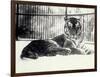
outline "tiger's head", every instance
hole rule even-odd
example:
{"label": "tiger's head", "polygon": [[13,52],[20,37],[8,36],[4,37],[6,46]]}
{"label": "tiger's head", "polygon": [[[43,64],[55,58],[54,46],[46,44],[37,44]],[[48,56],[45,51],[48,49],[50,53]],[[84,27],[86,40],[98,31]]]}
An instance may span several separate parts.
{"label": "tiger's head", "polygon": [[65,18],[65,22],[64,31],[66,36],[67,34],[68,38],[74,39],[77,39],[80,35],[82,31],[82,26],[79,19],[75,18],[76,17],[73,17],[69,18]]}

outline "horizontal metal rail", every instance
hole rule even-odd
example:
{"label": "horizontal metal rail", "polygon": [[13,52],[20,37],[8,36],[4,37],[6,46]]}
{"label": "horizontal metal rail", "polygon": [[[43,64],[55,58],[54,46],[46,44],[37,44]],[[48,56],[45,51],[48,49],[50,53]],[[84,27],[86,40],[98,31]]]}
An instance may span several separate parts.
{"label": "horizontal metal rail", "polygon": [[[33,14],[29,13],[16,13],[17,15],[21,15],[34,16],[65,16],[65,14],[39,14],[31,13]],[[88,15],[92,15],[96,13],[85,13],[83,14],[67,14],[67,16],[79,16]]]}

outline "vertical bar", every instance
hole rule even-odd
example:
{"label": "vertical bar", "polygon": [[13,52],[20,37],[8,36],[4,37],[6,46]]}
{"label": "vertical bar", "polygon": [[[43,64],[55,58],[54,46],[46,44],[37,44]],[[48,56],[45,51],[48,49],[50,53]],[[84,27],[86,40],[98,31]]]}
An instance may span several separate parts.
{"label": "vertical bar", "polygon": [[[56,32],[57,31],[56,27],[55,28],[56,23],[57,19],[56,21],[56,16],[53,17],[52,15],[52,17],[54,20],[55,21],[54,26],[54,30],[56,30],[56,31],[53,32]],[[56,34],[58,33],[54,33]],[[54,38],[54,35],[53,36]]]}
{"label": "vertical bar", "polygon": [[66,11],[68,11],[66,6],[65,8],[65,17],[68,18],[68,13],[67,15],[68,12]]}
{"label": "vertical bar", "polygon": [[33,14],[34,14],[34,16],[32,16],[32,18],[33,18],[31,22],[32,22],[32,30],[31,28],[32,34],[32,39],[35,39],[33,38],[34,34],[34,23],[33,22],[35,21],[35,17],[34,19],[35,15],[35,14],[34,10],[35,12],[35,8],[34,5],[31,6],[33,7],[32,10],[33,10],[32,13]]}
{"label": "vertical bar", "polygon": [[19,14],[19,4],[16,4],[17,8],[16,6],[17,10],[15,11],[17,11],[16,20],[16,40],[18,40],[19,33],[18,35],[19,32],[18,31],[18,26],[19,22],[18,21],[19,17],[18,12]]}
{"label": "vertical bar", "polygon": [[[43,24],[43,40],[45,37],[44,26],[44,21]],[[45,15],[44,18],[43,18],[45,21]],[[43,9],[44,11],[44,6]],[[45,14],[45,10],[44,13]]]}
{"label": "vertical bar", "polygon": [[[42,25],[42,40],[44,38],[44,34],[43,25],[43,21],[41,21]],[[42,8],[42,13],[40,14],[43,14],[43,10],[44,6]],[[41,19],[44,19],[44,17],[43,15]]]}
{"label": "vertical bar", "polygon": [[[50,16],[49,16],[48,16],[48,20],[50,27],[51,28]],[[50,30],[49,28],[48,34],[48,38],[51,38],[49,37],[50,35]],[[48,5],[48,14],[49,15],[49,9],[50,7]]]}
{"label": "vertical bar", "polygon": [[[40,20],[40,10],[38,10],[38,30],[39,36],[38,34],[40,41],[41,39],[40,33],[41,29]],[[38,8],[41,8],[40,4],[39,6],[38,4]]]}
{"label": "vertical bar", "polygon": [[[49,19],[50,27],[51,29],[51,17],[49,15]],[[48,6],[48,16],[50,13],[50,6]],[[51,32],[49,28],[49,33],[48,37],[50,38]]]}
{"label": "vertical bar", "polygon": [[[23,15],[18,15],[18,25],[17,26],[18,28],[22,28],[23,24],[22,26],[23,19]],[[20,8],[21,4],[19,6],[20,11],[19,9],[19,14],[22,9]],[[19,40],[21,40],[20,38]]]}
{"label": "vertical bar", "polygon": [[[37,33],[38,39],[40,39],[39,32],[40,28],[39,21],[39,10],[37,8],[37,25],[38,29],[37,27]],[[38,8],[40,8],[38,4],[37,7]]]}
{"label": "vertical bar", "polygon": [[[87,30],[89,28],[88,19],[88,14],[87,17]],[[87,38],[87,41],[89,41],[89,38]],[[91,37],[91,36],[90,35],[90,37]]]}
{"label": "vertical bar", "polygon": [[[17,23],[17,27],[18,29],[21,25],[20,21],[21,23],[21,15],[17,15],[18,17],[17,21],[18,19]],[[19,7],[18,12],[19,14],[20,12],[20,5],[18,5],[18,9]],[[19,40],[20,40],[20,39],[19,38]]]}
{"label": "vertical bar", "polygon": [[[31,39],[33,40],[32,35],[32,27],[33,25],[32,24],[33,20],[31,15],[30,18],[30,33],[29,31]],[[32,14],[33,8],[31,4],[30,7],[31,5],[31,10],[30,14]]]}
{"label": "vertical bar", "polygon": [[[49,13],[49,6],[47,6],[47,21],[48,25],[47,25],[46,24],[47,29],[47,33],[46,31],[47,35],[46,39],[48,39],[49,31],[48,31],[50,27],[50,25],[48,13]],[[49,27],[47,27],[47,26],[49,25]]]}
{"label": "vertical bar", "polygon": [[[45,24],[46,22],[45,27],[45,40],[47,37],[47,31],[46,28],[47,30],[46,24],[47,26],[47,17],[46,15],[45,18]],[[45,14],[47,15],[47,8],[49,7],[45,6]]]}
{"label": "vertical bar", "polygon": [[34,8],[35,8],[35,20],[34,31],[33,30],[34,35],[33,33],[34,36],[33,36],[35,40],[35,30],[37,23],[36,11],[37,7],[36,9],[36,4]]}
{"label": "vertical bar", "polygon": [[[45,16],[45,21],[44,28],[45,32],[44,30],[45,38],[43,39],[46,39],[46,29],[45,31],[46,26],[45,25],[47,21],[47,16]],[[46,15],[46,11],[47,7],[46,6],[44,7],[45,13]]]}
{"label": "vertical bar", "polygon": [[[43,23],[44,22],[40,21],[41,29],[41,39],[43,39]],[[41,16],[41,20],[42,18],[44,16]],[[42,8],[43,11],[43,6],[41,6]],[[42,10],[41,13],[42,15]]]}
{"label": "vertical bar", "polygon": [[[46,36],[45,32],[45,23],[44,25],[44,40]],[[45,12],[44,13],[46,14],[46,8],[45,10],[46,6],[44,6],[44,10]],[[46,23],[46,16],[44,15],[45,21],[43,22]]]}
{"label": "vertical bar", "polygon": [[[24,16],[24,21],[22,25],[24,28],[26,25],[26,20],[27,22],[26,17],[26,15],[22,15]],[[24,13],[26,13],[25,5],[23,5],[24,9],[23,7],[24,10]],[[24,37],[27,38],[26,34]]]}
{"label": "vertical bar", "polygon": [[[28,28],[29,26],[29,20],[30,16],[26,15],[26,23],[25,27]],[[28,8],[27,13],[28,15],[29,13],[29,5],[25,6]],[[26,33],[27,39],[30,39],[30,36],[27,34]],[[27,21],[27,19],[28,19],[28,20]]]}
{"label": "vertical bar", "polygon": [[84,21],[84,14],[83,16],[83,35],[85,38],[84,34],[85,36],[84,32],[85,34],[85,30]]}
{"label": "vertical bar", "polygon": [[[59,20],[59,16],[55,16],[57,17],[57,24],[55,25],[58,25],[58,31],[60,27]],[[60,31],[59,30],[57,35],[59,35]]]}
{"label": "vertical bar", "polygon": [[[52,20],[51,22],[52,18],[53,17],[49,16],[51,18],[49,18],[50,22],[50,29],[52,26]],[[51,12],[51,7],[49,5],[49,15],[53,12]],[[53,30],[50,30],[50,38],[52,38],[51,31]]]}
{"label": "vertical bar", "polygon": [[[57,29],[57,35],[59,34],[59,31],[58,31],[59,30],[59,24],[58,24],[59,23],[59,19],[58,18],[59,18],[59,16],[56,16],[56,25],[55,26],[58,27]],[[56,25],[57,25],[57,26]]]}
{"label": "vertical bar", "polygon": [[[39,31],[39,37],[41,41],[41,23],[40,25],[41,18],[40,13],[41,15],[41,11],[38,11],[39,16],[38,14],[39,20],[39,28],[38,33]],[[42,9],[42,6],[39,5],[41,9]]]}
{"label": "vertical bar", "polygon": [[36,22],[35,23],[36,25],[34,25],[34,40],[35,38],[35,26],[36,28],[37,23],[36,12],[37,14],[36,9],[36,4],[35,7],[35,18]]}
{"label": "vertical bar", "polygon": [[38,21],[38,17],[37,14],[38,14],[37,9],[37,4],[36,6],[36,21],[35,32],[35,39],[37,39],[37,33],[36,35],[37,31]]}
{"label": "vertical bar", "polygon": [[35,8],[33,4],[32,7],[33,7],[32,14],[34,14],[34,16],[31,17],[33,18],[31,22],[32,22],[32,39],[35,39],[33,38],[34,34],[34,23],[33,22],[35,21],[35,11],[34,13]]}
{"label": "vertical bar", "polygon": [[[31,19],[30,22],[30,36],[33,41],[32,34],[32,25],[33,27],[32,22],[33,20],[31,15],[30,18]],[[32,14],[32,13],[33,8],[31,4],[30,6],[32,9],[30,10],[30,14]]]}
{"label": "vertical bar", "polygon": [[[39,22],[40,18],[39,20],[39,10],[37,8],[37,18],[38,22],[36,23],[38,23],[37,28],[38,26],[37,31],[38,35],[37,33],[39,39],[40,39],[40,35],[38,34],[40,34],[39,30],[40,32],[40,27]],[[37,5],[38,8],[40,8],[40,5]]]}
{"label": "vertical bar", "polygon": [[36,33],[39,33],[37,32],[38,30],[38,5],[36,5],[36,15],[37,13],[36,17],[37,21],[36,30],[35,34],[35,39],[39,39],[37,38],[38,34],[37,35]]}
{"label": "vertical bar", "polygon": [[38,5],[36,5],[36,12],[37,16],[36,14],[37,21],[36,30],[35,36],[35,39],[38,39],[37,35],[38,37]]}
{"label": "vertical bar", "polygon": [[[39,16],[39,32],[40,41],[42,39],[41,34],[42,30],[41,32],[42,27],[41,22],[41,16]],[[41,14],[41,11],[39,11],[39,15]],[[41,8],[42,10],[42,6],[40,6]]]}
{"label": "vertical bar", "polygon": [[29,35],[30,39],[32,39],[31,36],[30,32],[31,30],[31,25],[32,27],[31,23],[31,9],[32,11],[31,5],[29,5],[29,13],[30,15],[28,16],[29,18],[29,23],[28,21],[29,27]]}
{"label": "vertical bar", "polygon": [[30,10],[29,11],[30,16],[28,17],[30,17],[29,20],[29,36],[32,40],[32,38],[30,33],[32,25],[31,24],[31,11],[32,9],[30,4],[29,6]]}
{"label": "vertical bar", "polygon": [[[18,28],[20,25],[20,16],[22,15],[17,15],[18,17],[17,21],[18,19],[17,23],[18,21],[17,26]],[[18,13],[20,13],[20,5],[18,5],[19,7],[18,6],[19,10],[18,8]]]}
{"label": "vertical bar", "polygon": [[[52,30],[53,28],[53,32],[55,28],[54,25],[55,27],[55,17],[51,16],[53,24],[54,29],[53,27]],[[53,39],[53,35],[52,33],[52,37]],[[52,14],[53,14],[53,13],[52,12]]]}
{"label": "vertical bar", "polygon": [[[37,9],[37,13],[38,13],[37,17],[38,21],[38,26],[37,30],[38,34],[38,38],[40,39],[40,31],[39,33],[40,29],[40,24],[39,26],[40,19],[39,14],[40,10]],[[41,8],[41,6],[39,5],[36,6],[39,8]]]}
{"label": "vertical bar", "polygon": [[[44,38],[44,34],[43,27],[43,22],[41,20],[42,26],[41,24],[42,28],[42,40]],[[42,6],[42,11],[44,7],[45,6]],[[43,15],[42,18],[44,17]],[[43,14],[43,11],[42,12]]]}

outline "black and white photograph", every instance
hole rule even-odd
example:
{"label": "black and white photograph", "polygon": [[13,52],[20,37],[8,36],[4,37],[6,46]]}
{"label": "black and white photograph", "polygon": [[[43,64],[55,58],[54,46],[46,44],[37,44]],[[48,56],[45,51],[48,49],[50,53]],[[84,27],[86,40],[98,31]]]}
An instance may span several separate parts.
{"label": "black and white photograph", "polygon": [[47,4],[45,6],[45,4],[33,2],[33,4],[25,3],[16,3],[14,12],[15,16],[15,25],[15,70],[17,74],[20,73],[28,73],[42,72],[59,71],[63,71],[80,70],[91,69],[95,69],[95,61],[96,51],[95,46],[96,38],[95,34],[96,18],[96,13],[95,8],[91,7],[93,8],[83,5],[86,7],[70,6],[67,5],[67,4],[64,6],[58,6]]}

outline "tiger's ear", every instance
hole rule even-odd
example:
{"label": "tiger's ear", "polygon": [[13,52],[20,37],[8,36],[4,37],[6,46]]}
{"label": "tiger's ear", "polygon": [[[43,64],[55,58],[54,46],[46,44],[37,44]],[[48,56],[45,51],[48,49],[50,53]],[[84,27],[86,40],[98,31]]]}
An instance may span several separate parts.
{"label": "tiger's ear", "polygon": [[78,21],[82,20],[81,19],[81,17],[77,18]]}
{"label": "tiger's ear", "polygon": [[76,20],[79,22],[82,20],[79,18]]}
{"label": "tiger's ear", "polygon": [[66,17],[64,17],[65,22],[67,20],[69,19]]}

